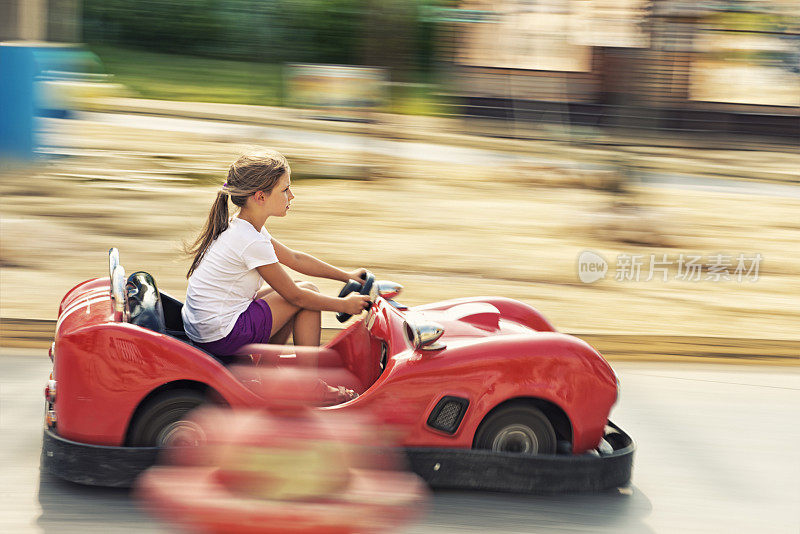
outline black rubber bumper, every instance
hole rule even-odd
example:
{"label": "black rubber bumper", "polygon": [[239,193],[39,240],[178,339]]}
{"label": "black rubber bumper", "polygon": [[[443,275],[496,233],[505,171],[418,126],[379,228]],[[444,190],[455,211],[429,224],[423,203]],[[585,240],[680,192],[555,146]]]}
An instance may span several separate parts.
{"label": "black rubber bumper", "polygon": [[[614,450],[607,455],[561,455],[539,456],[464,449],[413,448],[405,449],[411,470],[420,476],[433,488],[467,489],[531,493],[561,493],[598,491],[627,485],[631,477],[635,445],[629,436],[611,422],[605,437]],[[56,476],[79,484],[112,487],[130,487],[141,472],[156,463],[159,452],[158,448],[97,446],[67,440],[45,428],[41,460],[41,468]]]}
{"label": "black rubber bumper", "polygon": [[589,492],[595,492],[628,485],[631,478],[635,445],[632,439],[617,426],[610,422],[604,437],[613,449],[612,453],[573,455],[567,454],[535,456],[470,449],[406,449],[411,469],[424,479],[431,488],[466,489],[543,494]]}
{"label": "black rubber bumper", "polygon": [[41,468],[56,476],[79,484],[112,487],[130,487],[139,474],[156,463],[160,450],[153,447],[120,447],[86,444],[65,439],[48,429],[44,429],[41,459]]}

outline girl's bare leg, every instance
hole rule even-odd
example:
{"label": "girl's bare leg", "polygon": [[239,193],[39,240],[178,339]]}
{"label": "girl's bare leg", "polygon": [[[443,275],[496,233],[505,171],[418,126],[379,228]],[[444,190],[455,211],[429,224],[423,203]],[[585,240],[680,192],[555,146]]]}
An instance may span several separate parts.
{"label": "girl's bare leg", "polygon": [[262,299],[267,295],[276,291],[272,288],[268,286],[261,288],[258,292],[257,292],[254,300],[257,299]]}
{"label": "girl's bare leg", "polygon": [[293,331],[293,341],[295,346],[319,346],[321,337],[321,311],[302,309],[295,317]]}
{"label": "girl's bare leg", "polygon": [[[319,346],[321,334],[321,312],[312,310],[302,309],[290,303],[273,290],[260,290],[258,295],[267,302],[272,313],[272,326],[269,341],[278,344],[284,344],[288,339],[288,334],[291,330],[295,345]],[[299,282],[298,285],[303,288],[315,291],[320,291],[315,284],[308,282]]]}
{"label": "girl's bare leg", "polygon": [[271,345],[272,344],[284,345],[287,344],[289,337],[292,333],[294,325],[295,315],[281,328],[273,335],[271,337],[269,341]]}

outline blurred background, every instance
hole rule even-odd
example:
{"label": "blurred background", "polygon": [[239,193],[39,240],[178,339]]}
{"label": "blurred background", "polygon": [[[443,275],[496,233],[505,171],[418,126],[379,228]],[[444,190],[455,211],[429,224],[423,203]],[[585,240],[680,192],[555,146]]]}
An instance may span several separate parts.
{"label": "blurred background", "polygon": [[[679,1],[599,0],[484,1],[360,0],[7,0],[0,4],[0,192],[0,316],[4,319],[54,319],[60,297],[77,282],[105,273],[107,248],[118,246],[125,269],[151,271],[163,290],[183,299],[189,262],[179,249],[199,231],[229,164],[242,152],[261,145],[283,151],[292,163],[295,200],[290,217],[268,222],[269,231],[280,241],[347,269],[363,266],[405,286],[405,303],[412,305],[454,297],[493,294],[520,299],[540,309],[559,330],[582,333],[682,334],[795,340],[800,310],[800,152],[800,20],[796,0]],[[579,255],[589,249],[607,262],[607,276],[589,284],[579,278]],[[737,256],[760,257],[756,272],[736,279]],[[682,258],[697,257],[698,277],[684,277]],[[625,272],[622,256],[641,258],[641,273]],[[327,293],[338,291],[338,282],[321,283]]]}
{"label": "blurred background", "polygon": [[[231,162],[256,146],[277,149],[289,157],[295,197],[289,217],[267,221],[272,236],[347,270],[362,266],[405,287],[400,301],[412,305],[465,296],[501,295],[536,306],[560,331],[579,334],[611,360],[656,358],[670,362],[613,361],[624,387],[612,417],[638,441],[634,486],[623,494],[546,498],[497,494],[436,493],[428,522],[405,532],[530,531],[636,532],[797,532],[797,425],[797,381],[800,309],[800,17],[797,0],[497,0],[0,0],[0,343],[4,366],[0,386],[0,440],[7,444],[0,454],[9,483],[0,520],[12,532],[165,532],[138,513],[126,493],[67,485],[39,473],[41,382],[50,370],[41,348],[50,345],[59,301],[70,288],[88,278],[106,276],[108,248],[118,246],[126,272],[149,271],[162,290],[183,300],[189,261],[180,248],[198,234]],[[789,363],[796,367],[697,365],[711,361]],[[326,294],[337,294],[341,283],[315,280]],[[331,314],[323,314],[324,327],[338,327]]]}

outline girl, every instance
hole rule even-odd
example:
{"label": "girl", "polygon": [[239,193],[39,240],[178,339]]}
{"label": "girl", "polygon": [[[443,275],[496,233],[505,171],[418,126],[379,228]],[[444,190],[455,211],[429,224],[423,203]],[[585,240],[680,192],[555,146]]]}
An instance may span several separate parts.
{"label": "girl", "polygon": [[[262,152],[242,156],[230,167],[226,181],[218,193],[204,228],[187,252],[195,257],[187,275],[189,279],[186,300],[182,313],[185,331],[190,339],[203,349],[218,356],[231,356],[242,346],[252,343],[285,344],[291,332],[295,345],[320,345],[321,310],[358,314],[367,306],[368,296],[351,294],[344,298],[322,296],[312,283],[293,281],[281,265],[286,266],[305,275],[328,278],[345,282],[350,279],[359,280],[364,269],[346,272],[307,254],[290,249],[271,237],[263,226],[269,216],[286,216],[294,196],[290,189],[290,169],[285,157],[275,152]],[[229,219],[228,199],[240,209],[236,215]],[[268,286],[260,288],[265,280]]]}

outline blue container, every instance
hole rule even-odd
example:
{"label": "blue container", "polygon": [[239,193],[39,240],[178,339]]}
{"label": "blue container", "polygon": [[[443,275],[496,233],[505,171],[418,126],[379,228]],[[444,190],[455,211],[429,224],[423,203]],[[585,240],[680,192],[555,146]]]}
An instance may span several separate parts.
{"label": "blue container", "polygon": [[34,93],[34,83],[38,68],[36,64],[34,50],[30,43],[20,42],[2,42],[0,46],[0,157],[28,160],[33,158],[35,146],[34,133],[35,98]]}

